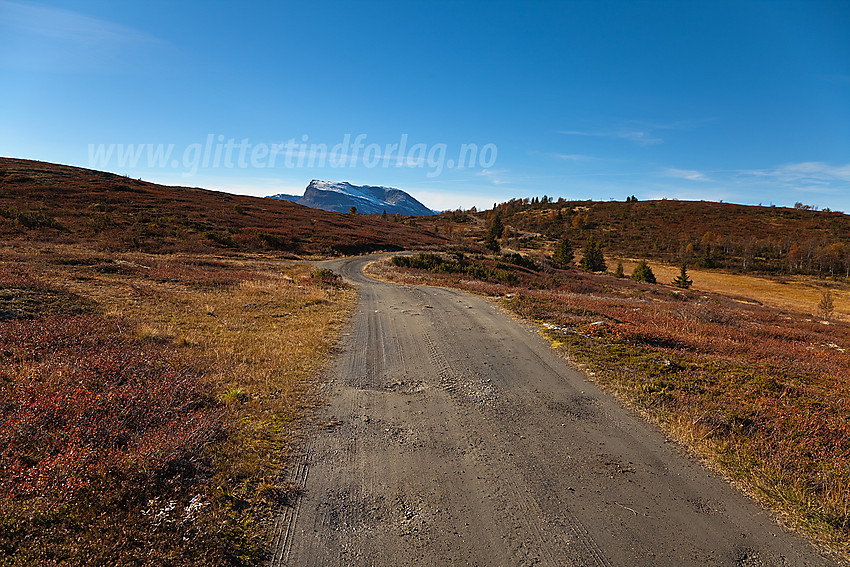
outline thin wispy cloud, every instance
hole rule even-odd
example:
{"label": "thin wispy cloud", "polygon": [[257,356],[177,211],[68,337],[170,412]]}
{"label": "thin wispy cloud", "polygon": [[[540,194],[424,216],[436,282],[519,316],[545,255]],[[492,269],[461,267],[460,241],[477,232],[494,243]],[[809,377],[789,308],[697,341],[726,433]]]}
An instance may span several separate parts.
{"label": "thin wispy cloud", "polygon": [[434,191],[414,188],[410,188],[405,190],[417,199],[424,203],[427,203],[429,207],[435,210],[454,210],[459,208],[468,209],[474,206],[480,206],[482,199],[481,195],[471,192],[467,194],[460,194],[452,192]]}
{"label": "thin wispy cloud", "polygon": [[833,181],[837,181],[850,182],[850,164],[839,166],[835,166],[822,162],[804,162],[800,163],[786,165],[778,168],[777,173],[790,178],[816,179],[828,182]]}
{"label": "thin wispy cloud", "polygon": [[664,177],[683,179],[693,181],[711,181],[713,180],[703,173],[695,170],[672,168],[667,168],[662,171],[661,175]]}
{"label": "thin wispy cloud", "polygon": [[566,161],[587,161],[596,160],[597,158],[588,155],[580,154],[553,154],[557,158]]}
{"label": "thin wispy cloud", "polygon": [[3,12],[3,26],[51,38],[66,40],[77,43],[129,42],[134,41],[157,41],[154,37],[134,29],[115,23],[67,10],[43,6],[37,4],[13,2],[0,0],[0,8]]}
{"label": "thin wispy cloud", "polygon": [[713,117],[708,119],[683,120],[668,122],[659,122],[636,120],[627,121],[620,128],[592,130],[572,130],[560,131],[561,134],[568,135],[627,140],[644,146],[660,144],[664,141],[657,131],[670,131],[691,130],[707,122],[714,121]]}
{"label": "thin wispy cloud", "polygon": [[125,61],[126,54],[135,50],[139,52],[167,46],[167,42],[143,31],[111,21],[97,18],[73,11],[36,4],[0,0],[0,37],[4,38],[0,52],[0,63],[9,66],[42,69],[67,70],[96,67],[98,63]]}
{"label": "thin wispy cloud", "polygon": [[691,130],[707,123],[715,121],[715,118],[704,118],[702,119],[697,119],[681,120],[669,122],[637,121],[638,120],[627,123],[636,129],[653,130],[665,130],[674,131]]}
{"label": "thin wispy cloud", "polygon": [[617,137],[644,145],[658,144],[664,141],[660,138],[652,135],[650,132],[634,130],[625,130],[617,133]]}
{"label": "thin wispy cloud", "polygon": [[[770,168],[752,169],[707,170],[701,171],[676,168],[667,168],[656,173],[654,187],[649,194],[670,198],[702,199],[715,201],[720,199],[749,204],[764,203],[784,203],[787,207],[807,195],[830,199],[828,203],[813,203],[824,206],[841,207],[841,196],[850,193],[850,164],[836,165],[825,162],[799,162],[785,164]],[[686,183],[675,183],[676,179],[689,181]],[[647,178],[647,184],[653,184],[653,178]],[[666,183],[663,179],[672,180]]]}
{"label": "thin wispy cloud", "polygon": [[484,169],[476,173],[477,176],[483,177],[491,183],[496,185],[500,185],[509,183],[509,181],[504,178],[504,174],[508,173],[508,170]]}
{"label": "thin wispy cloud", "polygon": [[649,145],[658,144],[664,142],[661,138],[654,136],[651,132],[643,130],[627,129],[610,131],[581,131],[577,130],[561,131],[561,134],[576,136],[580,136],[604,138],[621,139],[637,143],[641,145]]}
{"label": "thin wispy cloud", "polygon": [[784,184],[797,185],[831,185],[836,184],[843,185],[850,182],[850,164],[842,165],[833,165],[823,162],[801,162],[797,163],[787,164],[771,169],[742,170],[738,173],[743,176],[753,176],[767,179]]}

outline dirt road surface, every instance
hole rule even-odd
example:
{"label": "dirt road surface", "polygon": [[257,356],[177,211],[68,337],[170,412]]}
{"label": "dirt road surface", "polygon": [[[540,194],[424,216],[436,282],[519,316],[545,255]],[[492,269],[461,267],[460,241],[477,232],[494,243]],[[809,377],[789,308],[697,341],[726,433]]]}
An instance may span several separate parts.
{"label": "dirt road surface", "polygon": [[555,566],[686,565],[795,566],[834,565],[805,540],[777,524],[768,513],[705,468],[653,426],[641,420],[562,361],[535,331],[503,314],[486,299],[456,291],[376,282],[361,274],[368,257],[327,263],[359,287],[359,305],[328,385],[328,405],[321,410],[292,476],[305,490],[279,521],[273,565],[314,566],[385,565],[550,565]]}

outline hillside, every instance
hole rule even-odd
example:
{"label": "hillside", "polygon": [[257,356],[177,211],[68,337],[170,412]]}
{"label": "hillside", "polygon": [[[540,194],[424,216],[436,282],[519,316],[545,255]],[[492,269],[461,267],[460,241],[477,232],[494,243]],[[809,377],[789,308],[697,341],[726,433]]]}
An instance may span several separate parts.
{"label": "hillside", "polygon": [[[628,202],[559,201],[518,199],[495,206],[504,224],[503,245],[517,247],[547,247],[560,237],[567,237],[579,249],[590,236],[603,243],[606,255],[653,259],[658,261],[676,263],[684,261],[705,267],[720,267],[738,271],[781,274],[792,273],[810,273],[824,275],[850,275],[850,216],[839,212],[794,208],[751,206],[724,203],[668,200]],[[482,237],[494,211],[470,214],[442,213],[435,226],[448,234]]]}
{"label": "hillside", "polygon": [[335,254],[434,246],[445,242],[440,236],[392,220],[316,210],[286,201],[236,195],[196,188],[164,186],[109,173],[22,159],[0,158],[0,237],[9,242],[28,240],[63,243],[97,243],[111,250],[158,252],[273,249],[295,254]]}

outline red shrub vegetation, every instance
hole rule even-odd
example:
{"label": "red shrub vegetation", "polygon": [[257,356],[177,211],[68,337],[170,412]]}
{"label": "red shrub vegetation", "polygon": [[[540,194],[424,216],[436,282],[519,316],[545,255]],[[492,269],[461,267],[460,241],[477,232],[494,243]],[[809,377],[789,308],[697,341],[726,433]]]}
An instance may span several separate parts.
{"label": "red shrub vegetation", "polygon": [[13,321],[0,326],[0,349],[3,359],[0,387],[2,425],[0,429],[0,467],[4,472],[0,485],[5,494],[12,497],[50,493],[57,497],[72,496],[79,490],[111,476],[130,477],[164,469],[169,462],[192,454],[217,431],[211,400],[198,380],[172,367],[162,355],[121,335],[112,323],[93,317],[51,317],[29,321]]}
{"label": "red shrub vegetation", "polygon": [[87,243],[108,252],[141,251],[156,253],[234,253],[238,251],[274,251],[287,256],[309,254],[338,255],[369,251],[438,246],[446,242],[442,236],[374,215],[350,215],[309,208],[286,201],[229,194],[196,188],[164,186],[103,172],[28,160],[0,158],[0,235],[7,242]]}
{"label": "red shrub vegetation", "polygon": [[[13,563],[86,564],[94,557],[113,565],[151,552],[142,550],[161,537],[186,536],[190,527],[172,528],[169,536],[160,529],[161,512],[152,503],[157,497],[182,511],[192,492],[201,492],[205,471],[201,448],[221,433],[221,411],[201,380],[177,368],[165,347],[140,342],[121,332],[117,324],[95,316],[48,317],[0,323],[0,549]],[[103,530],[106,523],[127,522],[127,530]],[[121,533],[133,532],[132,540],[121,541]],[[145,527],[130,530],[135,523]],[[185,548],[194,543],[187,537]]]}

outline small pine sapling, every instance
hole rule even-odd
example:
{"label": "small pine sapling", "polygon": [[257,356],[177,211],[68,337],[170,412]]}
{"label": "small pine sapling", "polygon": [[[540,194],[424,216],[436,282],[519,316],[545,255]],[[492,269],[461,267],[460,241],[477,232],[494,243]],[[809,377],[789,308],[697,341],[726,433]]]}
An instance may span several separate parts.
{"label": "small pine sapling", "polygon": [[621,261],[617,263],[617,265],[616,269],[614,273],[614,276],[618,278],[624,278],[626,277],[624,271],[623,265]]}
{"label": "small pine sapling", "polygon": [[641,260],[635,268],[631,276],[632,280],[645,282],[654,284],[657,281],[651,268],[645,260]]}
{"label": "small pine sapling", "polygon": [[672,285],[684,289],[690,288],[693,282],[688,276],[687,271],[687,264],[682,264],[680,274],[673,280]]}

